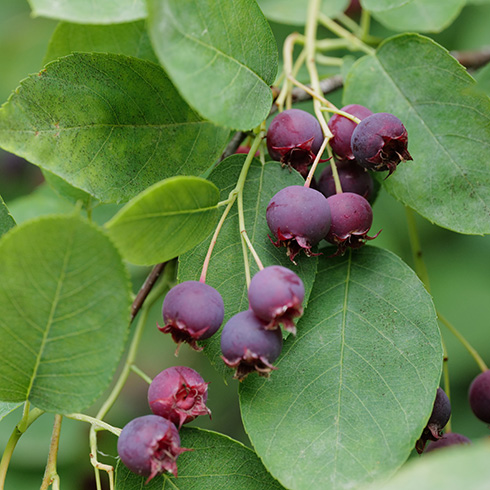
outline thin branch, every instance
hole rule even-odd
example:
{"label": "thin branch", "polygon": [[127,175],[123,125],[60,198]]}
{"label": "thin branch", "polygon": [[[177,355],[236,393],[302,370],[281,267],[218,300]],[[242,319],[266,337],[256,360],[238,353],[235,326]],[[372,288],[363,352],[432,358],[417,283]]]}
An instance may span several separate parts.
{"label": "thin branch", "polygon": [[60,479],[57,473],[57,458],[59,445],[60,433],[62,421],[62,415],[56,414],[55,417],[51,440],[50,445],[48,460],[40,490],[47,490],[53,483],[56,479]]}
{"label": "thin branch", "polygon": [[460,62],[464,67],[475,69],[480,67],[484,65],[490,61],[490,47],[487,47],[480,50],[470,51],[451,51],[450,54]]}
{"label": "thin branch", "polygon": [[165,263],[160,263],[154,266],[141,288],[133,302],[131,309],[131,323],[137,315],[143,304],[146,298],[151,291],[158,278],[164,270],[168,262],[163,262]]}

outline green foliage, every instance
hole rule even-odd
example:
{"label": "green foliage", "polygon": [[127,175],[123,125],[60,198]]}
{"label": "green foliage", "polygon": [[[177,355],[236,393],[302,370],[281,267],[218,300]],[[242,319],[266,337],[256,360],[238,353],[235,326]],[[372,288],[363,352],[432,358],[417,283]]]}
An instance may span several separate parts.
{"label": "green foliage", "polygon": [[0,195],[0,237],[10,229],[15,226],[15,222],[13,218],[3,200]]}
{"label": "green foliage", "polygon": [[0,421],[6,416],[10,413],[12,412],[22,404],[20,403],[14,403],[0,402]]}
{"label": "green foliage", "polygon": [[413,0],[361,0],[361,4],[363,8],[368,10],[371,12],[385,11],[403,6],[413,2]]}

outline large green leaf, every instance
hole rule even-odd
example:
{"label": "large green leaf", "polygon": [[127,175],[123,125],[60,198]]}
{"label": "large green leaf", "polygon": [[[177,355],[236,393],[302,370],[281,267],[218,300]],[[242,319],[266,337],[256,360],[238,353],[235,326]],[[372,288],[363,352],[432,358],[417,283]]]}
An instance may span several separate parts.
{"label": "large green leaf", "polygon": [[414,0],[361,0],[362,9],[363,8],[372,12],[383,11],[388,10],[402,6],[408,4]]}
{"label": "large green leaf", "polygon": [[5,204],[1,196],[0,197],[0,237],[10,229],[15,226],[15,222],[13,218]]}
{"label": "large green leaf", "polygon": [[257,453],[271,473],[288,489],[299,489],[324,488],[329,490],[353,488],[361,483],[392,474],[409,456],[430,415],[442,368],[443,355],[435,311],[430,296],[413,271],[391,252],[367,246],[358,251],[334,258],[320,257],[317,276],[306,313],[299,322],[297,338],[287,338],[276,370],[267,381],[251,375],[240,385],[240,402],[245,428]]}
{"label": "large green leaf", "polygon": [[144,0],[103,0],[98,2],[83,0],[29,0],[34,16],[41,16],[83,24],[107,24],[128,22],[145,18],[147,14]]}
{"label": "large green leaf", "polygon": [[185,2],[178,0],[149,0],[149,31],[157,56],[185,99],[204,117],[222,126],[245,130],[251,129],[261,123],[268,115],[272,101],[270,86],[276,78],[278,53],[276,43],[268,23],[254,0],[189,0]]}
{"label": "large green leaf", "polygon": [[0,402],[0,421],[6,416],[17,408],[22,404],[20,403],[16,403]]}
{"label": "large green leaf", "polygon": [[126,201],[156,182],[178,174],[199,174],[214,161],[226,142],[228,131],[201,119],[181,98],[161,68],[147,61],[119,55],[94,53],[76,53],[51,63],[37,75],[31,76],[23,82],[0,111],[0,146],[23,157],[104,201]]}
{"label": "large green leaf", "polygon": [[130,304],[130,286],[127,273],[114,246],[98,228],[74,216],[55,216],[30,221],[16,227],[6,234],[0,242],[0,334],[0,400],[10,402],[30,401],[35,406],[43,410],[62,413],[82,410],[90,405],[108,385],[122,353],[128,329]]}
{"label": "large green leaf", "polygon": [[192,451],[181,454],[178,459],[178,478],[165,475],[154,478],[149,484],[145,485],[146,478],[138,476],[128,470],[120,461],[116,469],[116,489],[121,490],[161,490],[167,488],[177,490],[215,490],[219,489],[234,490],[279,490],[284,488],[270,476],[255,453],[240,443],[224,435],[214,432],[193,428],[183,428],[180,432],[182,447],[192,448]]}
{"label": "large green leaf", "polygon": [[345,83],[344,104],[357,103],[366,105],[376,112],[390,112],[398,116],[407,127],[409,143],[408,148],[414,160],[400,164],[394,174],[384,181],[387,190],[405,204],[413,208],[423,216],[441,226],[461,233],[474,234],[490,233],[490,163],[488,156],[490,149],[490,98],[480,95],[474,90],[475,82],[448,52],[430,39],[414,34],[395,36],[382,44],[374,56],[367,56],[358,61],[348,75]]}
{"label": "large green leaf", "polygon": [[136,197],[117,213],[107,224],[109,234],[128,261],[141,265],[149,265],[169,260],[191,249],[201,242],[215,228],[217,217],[217,207],[219,192],[215,185],[203,179],[195,177],[175,177],[163,181],[154,185]]}
{"label": "large green leaf", "polygon": [[[304,304],[306,306],[316,272],[317,258],[302,255],[296,258],[298,266],[294,265],[286,255],[285,248],[275,248],[267,236],[271,233],[265,219],[267,205],[276,192],[289,185],[301,185],[305,180],[298,174],[282,168],[278,162],[270,162],[263,166],[255,159],[248,173],[244,189],[244,210],[246,230],[264,266],[278,264],[293,269],[303,280],[306,292]],[[225,308],[225,322],[232,316],[241,311],[248,309],[248,298],[237,210],[236,204],[230,212],[220,233],[210,261],[206,282],[217,289],[223,297]],[[208,178],[220,188],[222,200],[226,199],[235,186],[245,159],[245,155],[234,155],[222,162]],[[179,282],[199,279],[204,260],[211,239],[210,235],[206,240],[193,250],[180,257],[178,276]],[[220,332],[202,343],[206,346],[204,352],[221,373],[231,373],[221,359]],[[252,256],[248,254],[252,277],[258,269]]]}

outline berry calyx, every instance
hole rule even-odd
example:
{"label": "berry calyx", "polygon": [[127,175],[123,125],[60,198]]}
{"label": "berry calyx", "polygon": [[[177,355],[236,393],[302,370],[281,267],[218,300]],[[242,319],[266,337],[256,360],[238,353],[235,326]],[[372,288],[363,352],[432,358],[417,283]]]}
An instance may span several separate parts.
{"label": "berry calyx", "polygon": [[147,483],[161,473],[168,472],[177,477],[177,467],[176,460],[181,453],[192,450],[180,447],[180,439],[177,428],[167,419],[154,415],[146,415],[132,420],[123,428],[118,440],[117,448],[119,456],[126,467],[136,474],[143,476],[148,476]]}
{"label": "berry calyx", "polygon": [[296,334],[296,328],[293,319],[302,315],[303,311],[302,303],[305,293],[303,282],[296,273],[282,266],[269,266],[255,274],[251,281],[248,293],[249,301],[251,310],[261,319],[269,323],[265,328],[270,329],[277,328],[281,323],[286,330]]}
{"label": "berry calyx", "polygon": [[182,425],[191,421],[200,415],[211,415],[211,411],[206,406],[208,385],[196,371],[188,367],[182,366],[166,368],[155,377],[150,385],[148,392],[148,400],[150,408],[154,414],[166,418],[176,425],[180,429]]}
{"label": "berry calyx", "polygon": [[282,337],[280,329],[267,329],[268,322],[257,317],[251,309],[234,315],[224,326],[221,336],[221,342],[222,358],[226,365],[235,369],[234,378],[242,380],[252,372],[256,371],[261,376],[268,377],[271,371],[276,369],[272,364],[278,357],[282,349]]}
{"label": "berry calyx", "polygon": [[460,445],[467,445],[471,444],[471,440],[462,434],[450,432],[451,433],[445,433],[441,438],[436,441],[429,443],[424,451],[424,454],[436,450],[444,448],[449,446]]}
{"label": "berry calyx", "polygon": [[195,341],[209,338],[220,328],[224,317],[224,305],[222,297],[216,289],[204,283],[197,281],[187,281],[177,285],[168,292],[164,299],[162,311],[165,324],[163,327],[157,326],[161,332],[171,334],[174,341],[179,345],[183,342],[188,343],[194,350],[202,350]]}
{"label": "berry calyx", "polygon": [[469,389],[469,400],[470,406],[475,416],[485,423],[490,424],[490,370],[487,370],[476,377],[472,382]]}
{"label": "berry calyx", "polygon": [[388,170],[390,175],[394,172],[397,166],[402,161],[413,159],[407,149],[408,137],[407,132],[401,121],[395,115],[388,113],[376,113],[367,117],[360,122],[354,130],[352,134],[351,145],[353,154],[358,164],[365,168],[375,171],[381,171]]}
{"label": "berry calyx", "polygon": [[287,246],[287,254],[293,262],[297,254],[302,250],[309,256],[315,255],[310,249],[322,240],[330,228],[330,209],[326,198],[319,192],[311,188],[300,186],[290,186],[281,190],[273,196],[267,208],[266,219],[269,227],[277,240],[272,242],[276,247]]}

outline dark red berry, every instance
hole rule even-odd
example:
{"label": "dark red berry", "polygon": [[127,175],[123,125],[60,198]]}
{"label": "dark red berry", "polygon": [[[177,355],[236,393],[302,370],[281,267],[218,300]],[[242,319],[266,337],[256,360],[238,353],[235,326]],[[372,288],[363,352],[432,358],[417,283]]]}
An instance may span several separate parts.
{"label": "dark red berry", "polygon": [[389,170],[389,175],[394,172],[397,166],[402,161],[413,160],[407,148],[408,137],[406,129],[400,120],[392,114],[388,113],[376,113],[362,120],[353,131],[351,142],[352,150],[355,158],[358,164],[370,170],[379,171]]}
{"label": "dark red berry", "polygon": [[325,238],[329,242],[338,246],[336,255],[345,253],[347,248],[359,248],[364,245],[365,241],[375,239],[379,233],[370,238],[367,234],[371,227],[373,218],[371,206],[367,200],[358,194],[350,193],[342,193],[333,195],[327,198],[331,212],[331,226]]}
{"label": "dark red berry", "polygon": [[297,109],[290,109],[282,112],[274,118],[269,127],[267,134],[267,146],[270,157],[274,160],[279,161],[285,165],[289,165],[306,177],[308,172],[308,166],[312,163],[322,144],[324,138],[321,127],[317,119],[307,112]]}
{"label": "dark red berry", "polygon": [[487,370],[476,377],[472,382],[469,389],[469,402],[472,410],[476,417],[488,424],[490,424],[490,370]]}
{"label": "dark red berry", "polygon": [[[364,169],[351,160],[339,160],[341,161],[335,162],[341,184],[342,191],[346,193],[354,193],[360,195],[369,201],[373,195],[374,185],[371,175]],[[336,194],[335,183],[332,172],[332,168],[329,164],[323,171],[318,181],[316,188],[326,197]]]}
{"label": "dark red berry", "polygon": [[266,213],[266,219],[269,227],[277,240],[274,245],[287,247],[288,255],[293,262],[296,255],[303,249],[308,256],[314,255],[311,251],[311,247],[316,245],[324,238],[330,227],[330,209],[326,198],[319,192],[311,188],[300,186],[289,186],[276,193],[269,203]]}
{"label": "dark red berry", "polygon": [[171,334],[174,341],[179,344],[186,341],[194,350],[203,350],[195,344],[197,340],[206,339],[212,336],[221,326],[224,316],[224,304],[221,296],[217,290],[207,284],[196,281],[186,281],[172,288],[165,297],[162,312],[165,326],[159,328],[162,332]]}
{"label": "dark red berry", "polygon": [[255,274],[251,281],[248,293],[250,307],[257,316],[269,324],[265,327],[269,329],[277,328],[282,323],[286,330],[296,334],[296,329],[293,319],[302,315],[303,310],[302,303],[305,293],[303,282],[296,273],[282,266],[269,266]]}
{"label": "dark red berry", "polygon": [[150,385],[148,392],[148,402],[153,413],[169,420],[180,428],[184,424],[194,420],[197,416],[211,414],[210,410],[206,407],[208,383],[204,382],[203,378],[194,370],[188,367],[182,366],[166,368],[155,377]]}
{"label": "dark red berry", "polygon": [[471,444],[471,440],[465,436],[458,433],[454,433],[450,432],[445,434],[439,439],[436,441],[429,443],[424,451],[426,453],[446,447],[450,446],[459,445],[466,445]]}
{"label": "dark red berry", "polygon": [[267,377],[272,369],[276,369],[272,364],[278,357],[282,349],[282,335],[280,329],[267,329],[268,322],[257,317],[251,309],[234,315],[224,326],[221,336],[221,342],[222,358],[227,366],[236,369],[234,377],[242,381],[250,373],[256,371],[259,375]]}
{"label": "dark red berry", "polygon": [[181,453],[191,449],[180,448],[180,438],[177,428],[167,419],[154,415],[146,415],[132,420],[123,429],[119,437],[117,447],[119,456],[126,467],[136,474],[143,476],[148,476],[146,483],[159,474],[168,472],[177,477],[177,467],[176,460]]}
{"label": "dark red berry", "polygon": [[[352,134],[357,125],[357,123],[339,114],[333,114],[328,123],[328,125],[334,137],[329,142],[332,149],[339,158],[352,160],[354,157],[351,147],[351,142]],[[371,110],[361,105],[355,104],[351,104],[342,108],[341,110],[354,116],[361,120],[373,114]]]}

